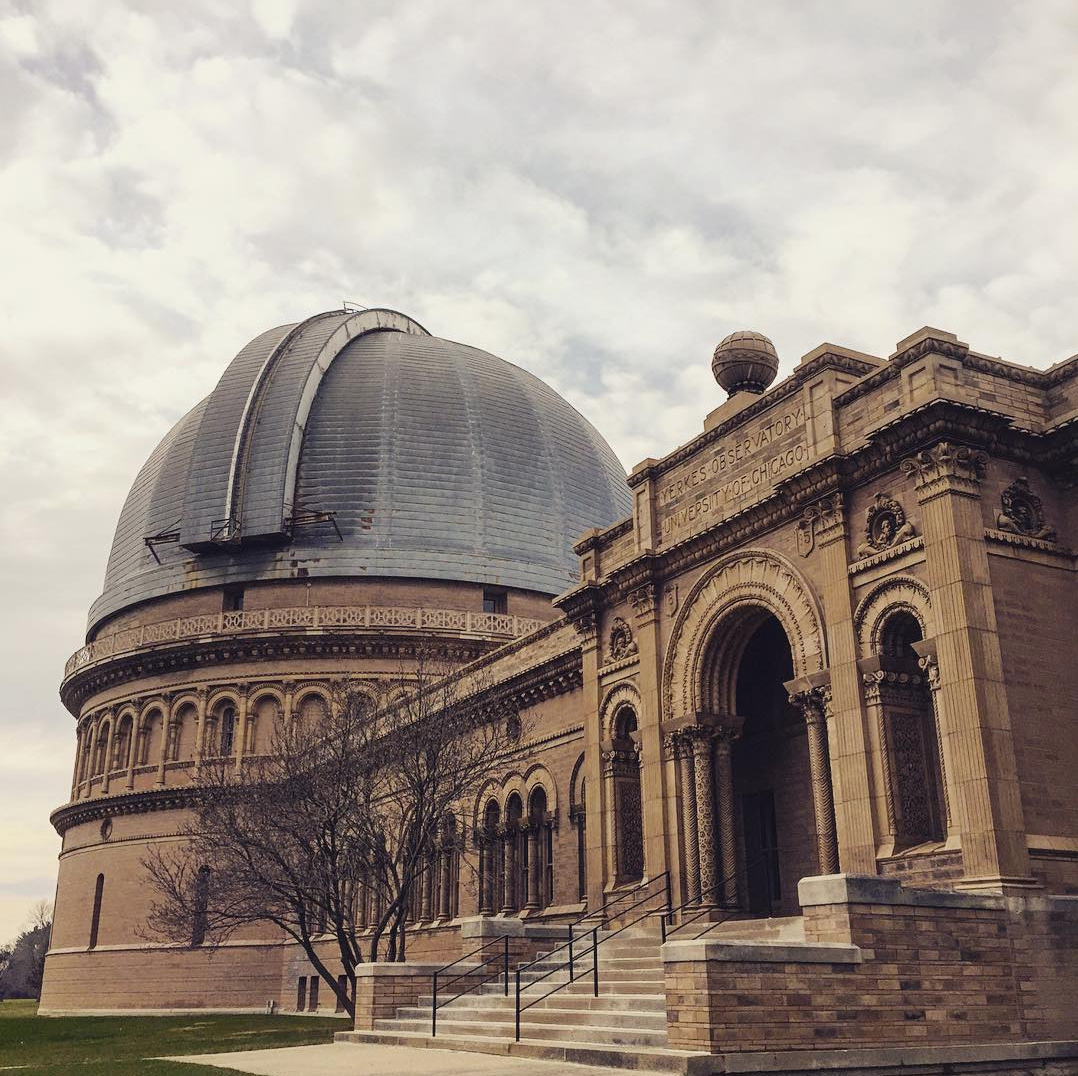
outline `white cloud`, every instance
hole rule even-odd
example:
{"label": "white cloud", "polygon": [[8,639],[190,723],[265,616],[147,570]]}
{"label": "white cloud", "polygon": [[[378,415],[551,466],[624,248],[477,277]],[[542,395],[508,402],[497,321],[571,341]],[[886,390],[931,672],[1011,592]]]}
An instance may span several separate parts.
{"label": "white cloud", "polygon": [[[787,368],[824,338],[880,354],[925,322],[951,329],[978,348],[1043,367],[1078,350],[1072,295],[1078,268],[1078,108],[1078,8],[1064,0],[1017,6],[998,0],[878,5],[813,1],[775,6],[685,0],[675,11],[655,0],[542,5],[254,0],[247,6],[198,1],[171,8],[110,0],[0,0],[0,240],[9,279],[0,293],[0,343],[5,405],[0,440],[6,511],[0,515],[2,620],[8,729],[48,729],[48,742],[25,741],[51,761],[14,803],[15,826],[34,847],[0,845],[4,874],[48,877],[55,848],[43,819],[67,794],[72,728],[54,693],[65,655],[77,646],[85,609],[99,589],[113,523],[136,469],[168,426],[210,389],[229,358],[257,331],[350,300],[405,309],[437,334],[485,347],[544,376],[587,414],[630,465],[688,440],[720,397],[707,368],[712,345],[733,328],[758,328],[774,338]],[[0,755],[0,779],[31,771],[26,754]]]}

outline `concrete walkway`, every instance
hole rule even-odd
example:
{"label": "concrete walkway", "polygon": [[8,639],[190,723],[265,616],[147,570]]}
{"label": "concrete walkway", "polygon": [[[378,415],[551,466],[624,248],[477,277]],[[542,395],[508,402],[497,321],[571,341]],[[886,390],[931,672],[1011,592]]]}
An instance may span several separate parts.
{"label": "concrete walkway", "polygon": [[334,1043],[330,1044],[265,1050],[171,1057],[166,1060],[216,1066],[264,1076],[417,1076],[507,1076],[615,1076],[628,1070],[484,1054],[371,1044]]}

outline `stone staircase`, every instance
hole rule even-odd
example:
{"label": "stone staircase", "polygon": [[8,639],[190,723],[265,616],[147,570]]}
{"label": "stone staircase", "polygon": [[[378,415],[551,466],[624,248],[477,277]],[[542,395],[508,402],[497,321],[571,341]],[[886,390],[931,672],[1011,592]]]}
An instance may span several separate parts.
{"label": "stone staircase", "polygon": [[[575,959],[573,982],[565,965],[566,951],[542,954],[521,975],[521,1001],[529,1007],[521,1015],[521,1041],[515,1041],[515,986],[512,975],[508,997],[500,978],[438,1007],[436,1037],[431,1034],[431,995],[421,996],[416,1005],[399,1008],[395,1018],[376,1020],[374,1030],[338,1033],[337,1041],[382,1043],[504,1054],[644,1070],[695,1073],[712,1072],[713,1057],[668,1048],[665,986],[658,927],[640,924],[619,933],[599,930],[599,996],[594,996],[594,953]],[[732,941],[787,941],[804,937],[800,919],[735,920],[717,925],[707,936]],[[707,926],[702,922],[685,928],[690,938]],[[575,951],[590,949],[590,935],[583,935]]]}

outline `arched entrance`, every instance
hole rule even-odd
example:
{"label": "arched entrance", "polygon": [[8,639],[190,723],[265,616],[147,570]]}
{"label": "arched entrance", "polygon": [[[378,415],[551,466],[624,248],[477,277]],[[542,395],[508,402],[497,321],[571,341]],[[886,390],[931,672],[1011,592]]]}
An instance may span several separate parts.
{"label": "arched entrance", "polygon": [[[669,756],[675,763],[681,833],[682,890],[691,902],[716,903],[764,914],[797,914],[797,880],[838,869],[826,728],[828,674],[822,615],[814,593],[791,562],[773,551],[750,550],[722,559],[694,585],[672,629],[663,670],[663,696]],[[790,691],[796,691],[797,709],[789,705]]]}
{"label": "arched entrance", "polygon": [[817,839],[805,721],[801,711],[791,705],[785,683],[795,677],[790,643],[777,617],[762,609],[740,618],[744,646],[734,665],[732,682],[735,710],[741,731],[733,745],[731,763],[741,872],[738,881],[739,902],[746,910],[759,915],[794,914],[799,910],[795,885],[800,878],[817,873]]}

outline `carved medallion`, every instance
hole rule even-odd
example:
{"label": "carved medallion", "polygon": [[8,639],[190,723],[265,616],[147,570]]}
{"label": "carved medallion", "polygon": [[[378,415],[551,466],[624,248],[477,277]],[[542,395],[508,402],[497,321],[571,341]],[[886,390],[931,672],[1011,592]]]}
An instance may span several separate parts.
{"label": "carved medallion", "polygon": [[1057,537],[1056,529],[1046,524],[1041,499],[1034,494],[1025,476],[1016,478],[1012,484],[1002,491],[1001,498],[1002,509],[997,516],[997,529],[1048,541],[1055,541]]}
{"label": "carved medallion", "polygon": [[873,502],[866,511],[866,519],[864,531],[864,539],[857,549],[857,558],[861,558],[870,556],[916,536],[916,531],[901,504],[887,493],[877,493]]}
{"label": "carved medallion", "polygon": [[616,661],[635,655],[639,651],[631,629],[625,620],[620,617],[615,617],[611,624],[608,648],[610,659]]}
{"label": "carved medallion", "polygon": [[809,556],[815,547],[815,514],[810,514],[811,510],[806,510],[796,528],[796,548],[800,556],[805,557]]}

